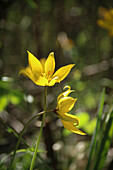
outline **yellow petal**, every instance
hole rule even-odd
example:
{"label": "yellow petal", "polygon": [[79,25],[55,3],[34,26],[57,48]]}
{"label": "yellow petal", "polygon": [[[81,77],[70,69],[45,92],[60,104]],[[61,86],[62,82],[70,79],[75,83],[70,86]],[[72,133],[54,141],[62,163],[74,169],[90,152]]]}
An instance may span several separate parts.
{"label": "yellow petal", "polygon": [[71,90],[70,86],[66,86],[62,89],[64,89],[68,88],[69,89],[59,95],[57,99],[57,104],[58,102],[61,98],[66,97],[72,92],[75,90]]}
{"label": "yellow petal", "polygon": [[22,74],[23,74],[28,77],[36,84],[42,86],[48,86],[48,80],[44,77],[39,76],[38,78],[38,76],[36,77],[34,76],[31,69],[29,68],[31,67],[26,67],[28,68],[22,69],[20,70],[19,75]]}
{"label": "yellow petal", "polygon": [[56,82],[56,81],[57,80],[53,79],[49,82],[49,86],[53,86]]}
{"label": "yellow petal", "polygon": [[64,121],[71,122],[73,124],[77,123],[76,124],[76,127],[79,123],[79,118],[78,118],[74,115],[66,113],[60,114],[62,113],[56,112],[58,113],[58,117]]}
{"label": "yellow petal", "polygon": [[33,81],[34,81],[34,79],[32,71],[29,66],[25,68],[24,68],[19,71],[19,75],[22,74],[28,77]]}
{"label": "yellow petal", "polygon": [[75,127],[72,122],[65,121],[61,119],[63,126],[68,130],[74,133],[82,135],[87,135],[85,133]]}
{"label": "yellow petal", "polygon": [[36,81],[35,79],[35,84],[42,86],[48,86],[48,81],[45,77],[41,77],[41,75]]}
{"label": "yellow petal", "polygon": [[73,108],[75,103],[77,99],[75,99],[71,97],[63,97],[65,98],[61,98],[58,102],[58,108],[60,113],[64,113],[68,112]]}
{"label": "yellow petal", "polygon": [[111,28],[111,24],[107,23],[109,22],[105,20],[97,20],[97,24],[102,27],[108,30],[112,29]]}
{"label": "yellow petal", "polygon": [[40,61],[41,64],[43,68],[43,72],[45,72],[45,71],[44,68],[45,70],[45,65],[46,59],[45,58],[41,58]]}
{"label": "yellow petal", "polygon": [[57,83],[58,82],[62,81],[69,73],[72,68],[75,64],[72,64],[62,67],[55,72],[53,76],[54,77],[52,78],[57,77],[56,81],[57,79]]}
{"label": "yellow petal", "polygon": [[53,74],[54,73],[55,65],[54,53],[52,52],[51,52],[48,57],[45,63],[45,74],[48,76]]}
{"label": "yellow petal", "polygon": [[40,62],[33,54],[28,51],[27,50],[28,54],[29,65],[34,75],[35,74],[37,76],[41,75],[43,71],[43,68]]}

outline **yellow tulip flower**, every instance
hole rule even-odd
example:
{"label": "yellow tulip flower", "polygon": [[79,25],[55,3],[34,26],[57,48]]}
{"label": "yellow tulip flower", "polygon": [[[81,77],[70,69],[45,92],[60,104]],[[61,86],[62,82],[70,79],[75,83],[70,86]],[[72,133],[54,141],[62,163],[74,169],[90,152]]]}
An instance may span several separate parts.
{"label": "yellow tulip flower", "polygon": [[66,66],[64,66],[59,69],[54,73],[55,67],[55,63],[54,54],[55,53],[51,52],[48,57],[44,62],[44,60],[40,60],[40,61],[31,53],[28,51],[26,52],[28,52],[28,56],[29,66],[20,70],[19,75],[22,74],[28,77],[36,84],[42,86],[52,86],[56,83],[57,83],[63,80],[69,73],[72,68],[75,64],[70,64]]}
{"label": "yellow tulip flower", "polygon": [[112,8],[108,10],[106,8],[100,7],[98,10],[99,16],[102,18],[97,20],[97,24],[101,27],[102,27],[108,30],[109,32],[109,34],[112,38],[113,36],[113,8]]}
{"label": "yellow tulip flower", "polygon": [[68,97],[68,95],[72,92],[74,91],[70,89],[70,86],[65,86],[64,89],[67,88],[68,88],[68,90],[60,94],[57,99],[57,106],[55,110],[54,110],[57,115],[61,120],[62,123],[65,128],[74,133],[82,135],[84,135],[86,134],[75,127],[79,124],[79,120],[76,116],[66,113],[68,112],[73,108],[75,103],[77,99],[75,97],[75,99],[72,97]]}

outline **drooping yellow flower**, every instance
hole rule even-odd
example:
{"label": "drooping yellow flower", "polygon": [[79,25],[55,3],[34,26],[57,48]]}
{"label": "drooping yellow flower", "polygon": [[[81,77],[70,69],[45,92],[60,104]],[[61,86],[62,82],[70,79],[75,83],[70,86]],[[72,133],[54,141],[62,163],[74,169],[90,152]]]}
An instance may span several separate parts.
{"label": "drooping yellow flower", "polygon": [[62,123],[65,128],[74,133],[82,135],[84,135],[86,134],[75,127],[79,124],[79,120],[76,116],[66,113],[68,112],[73,108],[75,103],[77,99],[75,97],[75,99],[72,97],[68,97],[68,95],[72,92],[74,91],[70,89],[70,86],[65,86],[64,89],[67,88],[69,89],[59,95],[57,99],[57,106],[55,110],[54,110],[57,115],[61,120]]}
{"label": "drooping yellow flower", "polygon": [[99,15],[101,18],[102,19],[98,19],[97,22],[98,25],[108,30],[109,31],[109,35],[112,36],[113,36],[113,8],[112,8],[108,10],[106,8],[100,7],[98,10]]}
{"label": "drooping yellow flower", "polygon": [[35,84],[42,86],[53,86],[54,84],[59,82],[63,80],[69,73],[72,68],[75,64],[70,64],[66,66],[64,66],[59,69],[54,73],[55,67],[55,63],[54,54],[55,53],[51,52],[46,60],[43,60],[45,59],[39,61],[33,54],[28,51],[26,52],[28,52],[28,56],[29,66],[20,70],[19,75],[21,74],[25,74],[24,75],[29,77]]}

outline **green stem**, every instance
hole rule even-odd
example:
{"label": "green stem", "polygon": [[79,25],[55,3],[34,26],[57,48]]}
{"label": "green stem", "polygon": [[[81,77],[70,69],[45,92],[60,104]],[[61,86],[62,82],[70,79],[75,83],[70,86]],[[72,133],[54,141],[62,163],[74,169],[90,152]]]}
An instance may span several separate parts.
{"label": "green stem", "polygon": [[44,109],[44,113],[42,118],[42,122],[41,126],[37,140],[35,149],[31,163],[30,168],[30,170],[33,170],[34,165],[37,153],[39,145],[39,144],[41,137],[44,123],[45,115],[46,111],[47,97],[47,88],[45,85],[45,100]]}
{"label": "green stem", "polygon": [[[31,122],[33,120],[39,116],[45,113],[45,111],[43,111],[39,113],[30,119],[26,124],[21,132],[21,133],[16,144],[16,146],[12,157],[11,162],[8,169],[9,170],[13,169],[12,168],[12,166],[15,156],[17,150],[22,137],[24,132],[27,127]],[[48,110],[50,111],[46,111],[47,114],[47,112],[51,112],[54,110]]]}
{"label": "green stem", "polygon": [[37,115],[36,115],[28,121],[21,132],[21,133],[16,144],[16,145],[13,155],[9,168],[9,170],[11,169],[13,162],[16,152],[16,151],[18,147],[22,136],[25,130],[32,120],[33,120],[38,116],[45,113],[43,112],[45,111],[41,112]]}

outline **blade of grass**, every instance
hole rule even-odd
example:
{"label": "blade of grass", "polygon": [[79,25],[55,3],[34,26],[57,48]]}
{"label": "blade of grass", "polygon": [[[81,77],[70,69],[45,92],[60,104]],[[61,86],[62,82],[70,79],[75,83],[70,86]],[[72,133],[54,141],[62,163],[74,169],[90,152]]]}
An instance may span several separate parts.
{"label": "blade of grass", "polygon": [[107,123],[108,123],[109,117],[113,109],[112,106],[110,110],[110,111],[105,113],[103,117],[103,119],[101,123],[101,130],[99,134],[98,140],[98,144],[96,148],[95,159],[95,163],[96,161],[97,156],[98,158],[99,149],[100,149],[103,138],[105,131]]}
{"label": "blade of grass", "polygon": [[96,127],[93,135],[92,138],[90,149],[89,157],[87,165],[86,170],[89,170],[91,165],[91,163],[95,149],[95,147],[97,139],[97,135],[99,131],[100,127],[101,117],[103,109],[104,104],[105,92],[105,87],[102,92],[100,102],[98,111],[97,120]]}
{"label": "blade of grass", "polygon": [[113,111],[108,115],[107,119],[109,120],[107,120],[105,132],[104,131],[103,137],[101,141],[101,143],[98,151],[97,154],[94,167],[94,170],[101,170],[103,168],[105,160],[106,160],[106,158],[108,151],[109,148],[113,138]]}

